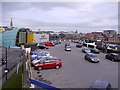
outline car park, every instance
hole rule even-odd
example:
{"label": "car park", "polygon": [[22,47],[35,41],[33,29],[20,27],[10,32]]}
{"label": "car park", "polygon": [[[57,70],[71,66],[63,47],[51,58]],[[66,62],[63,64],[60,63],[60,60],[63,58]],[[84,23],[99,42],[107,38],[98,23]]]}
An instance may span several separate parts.
{"label": "car park", "polygon": [[98,63],[99,61],[99,60],[96,55],[95,55],[92,53],[87,53],[85,56],[85,60],[87,60],[94,63]]}
{"label": "car park", "polygon": [[97,80],[92,84],[88,90],[111,90],[112,89],[112,85],[107,81],[98,79],[99,80]]}
{"label": "car park", "polygon": [[113,61],[120,61],[120,54],[114,53],[107,53],[109,54],[105,55],[105,58]]}
{"label": "car park", "polygon": [[58,58],[53,57],[51,58],[46,58],[43,60],[42,60],[34,66],[34,69],[37,70],[46,69],[50,68],[54,68],[59,69],[62,65],[62,63],[60,59]]}
{"label": "car park", "polygon": [[100,52],[101,51],[95,48],[92,48],[90,49],[92,53],[99,54]]}
{"label": "car park", "polygon": [[92,51],[88,48],[82,48],[82,52],[85,53],[90,53]]}

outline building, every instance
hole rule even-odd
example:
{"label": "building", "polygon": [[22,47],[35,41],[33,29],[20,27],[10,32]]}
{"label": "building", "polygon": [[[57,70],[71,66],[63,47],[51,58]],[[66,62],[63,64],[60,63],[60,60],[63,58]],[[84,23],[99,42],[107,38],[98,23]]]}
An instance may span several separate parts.
{"label": "building", "polygon": [[2,27],[0,27],[0,32],[4,32],[6,30]]}
{"label": "building", "polygon": [[92,32],[91,39],[95,41],[100,40],[100,41],[104,40],[104,36],[102,32]]}
{"label": "building", "polygon": [[117,32],[114,30],[104,30],[103,33],[106,39],[105,40],[109,42],[115,42],[117,39]]}
{"label": "building", "polygon": [[27,43],[27,34],[30,33],[30,29],[26,28],[22,28],[18,29],[19,28],[15,28],[11,30],[7,30],[2,33],[2,46],[19,46],[19,45]]}
{"label": "building", "polygon": [[92,36],[92,34],[90,33],[86,33],[85,36],[87,38],[91,38]]}

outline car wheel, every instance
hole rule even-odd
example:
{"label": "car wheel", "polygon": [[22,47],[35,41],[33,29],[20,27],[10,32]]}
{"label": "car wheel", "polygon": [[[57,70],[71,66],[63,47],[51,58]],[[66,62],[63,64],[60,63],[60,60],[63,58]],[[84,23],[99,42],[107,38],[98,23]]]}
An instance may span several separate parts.
{"label": "car wheel", "polygon": [[40,70],[42,70],[42,67],[37,68]]}
{"label": "car wheel", "polygon": [[61,67],[58,65],[57,64],[55,68],[58,69]]}

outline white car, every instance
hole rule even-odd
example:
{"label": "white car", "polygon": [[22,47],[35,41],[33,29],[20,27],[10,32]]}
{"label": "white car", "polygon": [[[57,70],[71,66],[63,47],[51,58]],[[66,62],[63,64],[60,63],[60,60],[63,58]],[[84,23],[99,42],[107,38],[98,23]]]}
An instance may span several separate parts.
{"label": "white car", "polygon": [[31,60],[33,60],[37,58],[37,55],[33,54],[35,55],[31,55]]}
{"label": "white car", "polygon": [[71,51],[71,46],[66,46],[65,49],[67,51]]}
{"label": "white car", "polygon": [[47,51],[43,51],[43,53],[44,53],[48,56],[50,56],[50,53]]}
{"label": "white car", "polygon": [[47,57],[54,57],[52,56],[44,56],[42,57],[42,56],[37,59],[32,61],[32,64],[33,66],[41,61]]}

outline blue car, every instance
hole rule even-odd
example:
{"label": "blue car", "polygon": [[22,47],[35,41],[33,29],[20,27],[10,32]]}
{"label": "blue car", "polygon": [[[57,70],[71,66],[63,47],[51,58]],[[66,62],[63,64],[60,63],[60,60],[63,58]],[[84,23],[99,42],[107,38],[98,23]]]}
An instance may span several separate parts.
{"label": "blue car", "polygon": [[33,51],[32,50],[31,55],[34,55],[43,51],[38,49]]}

